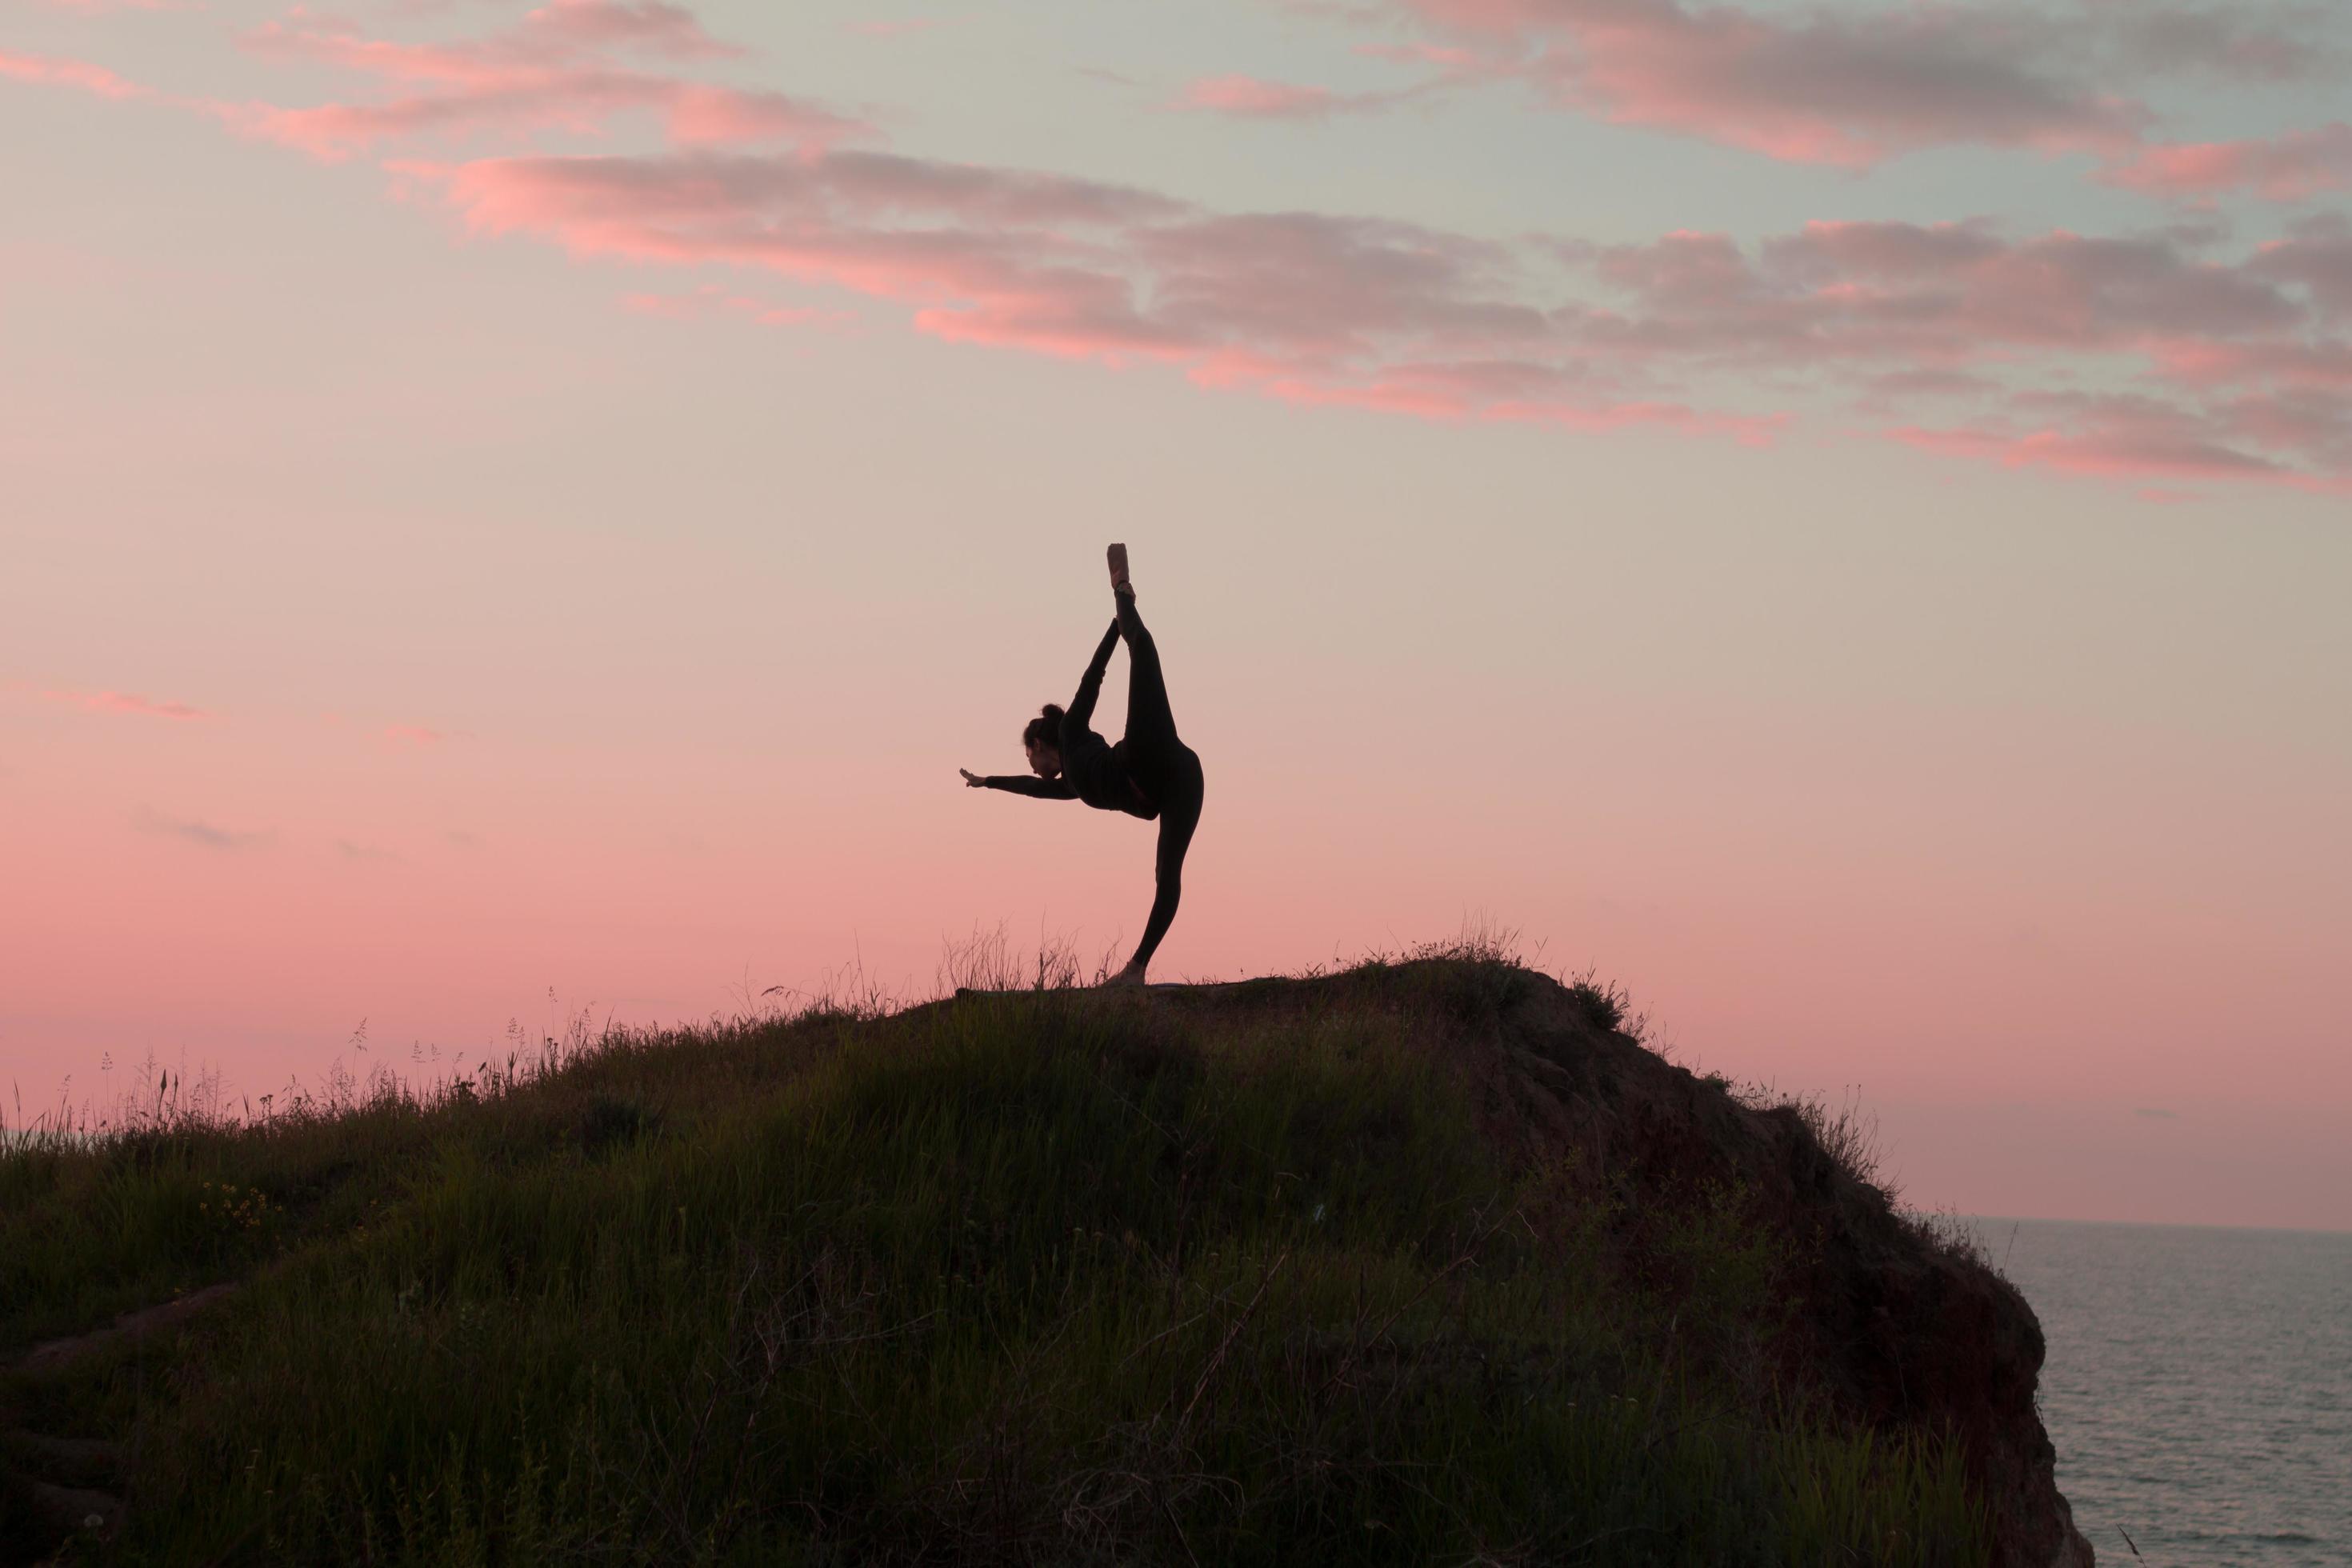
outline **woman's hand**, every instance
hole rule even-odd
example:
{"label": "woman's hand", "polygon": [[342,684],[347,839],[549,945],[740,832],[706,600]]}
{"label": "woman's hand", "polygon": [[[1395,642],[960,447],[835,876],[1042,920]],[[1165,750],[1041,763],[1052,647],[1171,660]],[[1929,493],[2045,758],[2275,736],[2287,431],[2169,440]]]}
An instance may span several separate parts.
{"label": "woman's hand", "polygon": [[986,779],[965,769],[959,768],[959,772],[965,781],[968,787],[985,787]]}

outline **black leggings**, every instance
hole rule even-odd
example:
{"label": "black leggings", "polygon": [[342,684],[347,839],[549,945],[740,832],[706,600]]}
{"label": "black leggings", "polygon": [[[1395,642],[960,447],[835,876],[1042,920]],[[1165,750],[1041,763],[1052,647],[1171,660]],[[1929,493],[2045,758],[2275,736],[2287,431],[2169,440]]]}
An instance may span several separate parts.
{"label": "black leggings", "polygon": [[1131,595],[1117,595],[1118,626],[1129,647],[1129,677],[1124,753],[1130,779],[1159,809],[1160,834],[1155,862],[1156,894],[1134,963],[1146,965],[1169,930],[1181,898],[1182,865],[1203,806],[1204,781],[1199,756],[1178,738],[1156,644],[1137,613]]}

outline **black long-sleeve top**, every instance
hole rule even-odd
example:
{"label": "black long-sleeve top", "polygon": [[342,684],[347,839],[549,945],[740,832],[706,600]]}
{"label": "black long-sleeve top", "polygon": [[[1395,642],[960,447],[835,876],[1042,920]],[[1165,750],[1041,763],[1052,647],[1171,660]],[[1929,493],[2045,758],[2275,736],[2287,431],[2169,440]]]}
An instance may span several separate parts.
{"label": "black long-sleeve top", "polygon": [[1041,799],[1077,799],[1095,808],[1121,811],[1149,821],[1159,816],[1159,806],[1144,796],[1127,768],[1123,742],[1113,745],[1093,729],[1090,722],[1110,656],[1119,640],[1119,626],[1115,619],[1097,650],[1062,721],[1058,747],[1062,762],[1062,773],[1051,779],[1023,775],[990,775],[982,781],[986,787]]}

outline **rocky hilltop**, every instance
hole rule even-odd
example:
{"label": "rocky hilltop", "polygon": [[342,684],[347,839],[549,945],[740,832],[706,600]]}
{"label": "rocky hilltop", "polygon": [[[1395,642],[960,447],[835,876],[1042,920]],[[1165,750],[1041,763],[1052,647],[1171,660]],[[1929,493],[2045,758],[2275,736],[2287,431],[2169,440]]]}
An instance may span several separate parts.
{"label": "rocky hilltop", "polygon": [[581,1036],[415,1090],[385,1079],[241,1120],[163,1113],[94,1140],[17,1139],[0,1158],[1,1561],[241,1562],[701,1562],[1910,1563],[2086,1564],[2033,1403],[2044,1343],[2031,1308],[1961,1237],[1902,1214],[1877,1184],[1852,1121],[1690,1073],[1642,1045],[1614,995],[1471,950],[1226,985],[975,992],[907,1009],[833,1005],[688,1030]]}

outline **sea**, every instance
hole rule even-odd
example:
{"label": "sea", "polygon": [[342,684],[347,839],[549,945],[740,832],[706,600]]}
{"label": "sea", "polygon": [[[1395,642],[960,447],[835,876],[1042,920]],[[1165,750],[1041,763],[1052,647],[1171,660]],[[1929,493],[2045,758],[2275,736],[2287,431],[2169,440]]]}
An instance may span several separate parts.
{"label": "sea", "polygon": [[2147,1563],[2152,1568],[2344,1568],[2352,1563],[2352,1234],[1982,1218],[1973,1223],[1994,1265],[2020,1288],[2039,1316],[2048,1346],[2040,1388],[2043,1421],[2056,1448],[2058,1484],[2103,1565]]}

